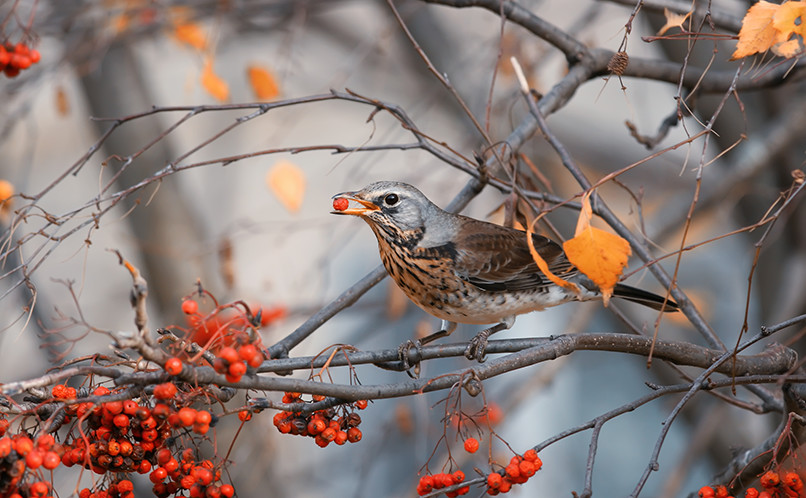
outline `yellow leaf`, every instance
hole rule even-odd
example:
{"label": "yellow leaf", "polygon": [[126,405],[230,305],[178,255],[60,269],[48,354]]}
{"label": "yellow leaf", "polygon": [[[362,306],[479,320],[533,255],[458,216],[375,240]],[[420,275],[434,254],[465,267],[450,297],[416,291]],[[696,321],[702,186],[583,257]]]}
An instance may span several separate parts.
{"label": "yellow leaf", "polygon": [[222,79],[214,73],[212,65],[212,58],[206,58],[204,64],[201,77],[201,84],[208,93],[220,102],[225,102],[228,100],[229,94],[228,84]]}
{"label": "yellow leaf", "polygon": [[275,98],[280,95],[279,87],[273,75],[269,70],[252,64],[247,70],[250,84],[256,96],[259,100],[270,100]]}
{"label": "yellow leaf", "polygon": [[786,58],[792,58],[799,55],[804,51],[799,39],[793,38],[791,40],[774,45],[771,50],[775,55]]}
{"label": "yellow leaf", "polygon": [[606,305],[619,278],[628,261],[631,251],[629,244],[626,240],[619,236],[591,226],[590,221],[592,214],[590,203],[590,193],[583,197],[581,210],[574,238],[567,241],[563,244],[563,248],[569,261],[594,282],[601,290],[605,306]]}
{"label": "yellow leaf", "polygon": [[677,27],[684,31],[683,24],[690,15],[691,11],[684,14],[677,14],[671,11],[667,8],[664,9],[664,14],[666,18],[666,22],[664,26],[658,31],[657,35],[659,36],[664,34],[665,32],[674,27]]}
{"label": "yellow leaf", "polygon": [[749,8],[743,20],[736,49],[731,58],[733,60],[769,50],[773,45],[786,41],[788,37],[784,35],[773,26],[773,18],[780,6],[772,3],[762,0]]}
{"label": "yellow leaf", "polygon": [[797,34],[806,38],[806,26],[803,21],[806,21],[806,2],[800,1],[791,1],[782,4],[777,8],[773,16],[773,27],[777,30],[781,32],[784,39],[788,39],[792,34]]}
{"label": "yellow leaf", "polygon": [[182,24],[177,24],[174,29],[174,37],[180,42],[202,51],[207,47],[207,37],[201,27],[194,23],[184,23]]}
{"label": "yellow leaf", "polygon": [[296,165],[290,161],[280,160],[269,171],[266,177],[266,181],[269,188],[288,211],[292,213],[298,212],[301,207],[306,185],[306,180],[303,171]]}
{"label": "yellow leaf", "polygon": [[526,233],[527,239],[527,243],[531,254],[540,271],[548,277],[550,281],[562,287],[573,291],[574,292],[579,293],[578,287],[573,283],[563,279],[557,276],[551,272],[546,262],[535,248],[532,236],[534,232],[531,230],[531,225],[530,223]]}

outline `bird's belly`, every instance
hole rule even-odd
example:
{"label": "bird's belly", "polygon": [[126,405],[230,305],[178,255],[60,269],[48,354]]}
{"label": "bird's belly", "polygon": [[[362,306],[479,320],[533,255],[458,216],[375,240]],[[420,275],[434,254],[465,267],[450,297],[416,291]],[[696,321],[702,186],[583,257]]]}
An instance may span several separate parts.
{"label": "bird's belly", "polygon": [[560,288],[554,285],[548,288],[514,291],[485,291],[461,279],[448,267],[437,262],[427,260],[400,262],[395,258],[382,255],[383,263],[391,277],[411,300],[426,312],[438,318],[458,323],[477,324],[489,324],[498,323],[509,317],[554,306],[575,299]]}

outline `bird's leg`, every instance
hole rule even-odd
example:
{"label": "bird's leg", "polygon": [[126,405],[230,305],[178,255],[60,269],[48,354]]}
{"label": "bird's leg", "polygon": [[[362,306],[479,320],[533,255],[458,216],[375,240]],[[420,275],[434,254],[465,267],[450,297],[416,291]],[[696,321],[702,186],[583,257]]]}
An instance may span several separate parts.
{"label": "bird's leg", "polygon": [[442,320],[441,326],[441,330],[431,334],[419,340],[414,341],[408,340],[399,346],[398,350],[398,354],[405,370],[409,370],[410,364],[408,356],[411,349],[414,348],[420,353],[423,346],[437,339],[450,335],[457,327],[457,323],[444,320]]}
{"label": "bird's leg", "polygon": [[515,321],[515,316],[507,317],[500,323],[494,326],[481,331],[470,341],[464,353],[465,357],[471,360],[475,359],[480,363],[485,361],[485,352],[489,336],[497,332],[511,328]]}

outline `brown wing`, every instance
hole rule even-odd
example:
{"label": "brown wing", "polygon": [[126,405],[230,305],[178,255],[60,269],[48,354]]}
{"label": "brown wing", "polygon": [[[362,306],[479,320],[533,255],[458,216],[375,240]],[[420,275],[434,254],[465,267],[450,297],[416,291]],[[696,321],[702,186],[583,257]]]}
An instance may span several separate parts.
{"label": "brown wing", "polygon": [[[553,285],[543,273],[539,270],[530,253],[525,232],[467,218],[462,228],[462,239],[457,248],[457,269],[460,276],[469,282],[483,289],[493,291],[534,289],[547,287]],[[560,245],[545,237],[533,234],[534,247],[546,262],[551,272],[566,279],[577,275],[578,271],[567,259]]]}

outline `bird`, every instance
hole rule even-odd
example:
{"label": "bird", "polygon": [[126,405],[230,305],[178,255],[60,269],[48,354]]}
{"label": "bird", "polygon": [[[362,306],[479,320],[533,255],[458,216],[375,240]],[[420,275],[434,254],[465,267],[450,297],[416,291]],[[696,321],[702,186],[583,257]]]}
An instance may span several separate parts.
{"label": "bird", "polygon": [[[516,316],[573,301],[589,301],[603,298],[598,287],[569,261],[561,245],[542,235],[532,234],[534,247],[554,274],[578,285],[578,293],[555,284],[539,269],[530,252],[527,240],[527,232],[445,211],[432,202],[414,186],[397,181],[378,181],[359,190],[334,194],[334,214],[358,216],[367,223],[376,237],[381,260],[387,272],[409,299],[429,314],[442,320],[442,329],[413,344],[418,347],[451,334],[459,324],[496,324],[476,334],[464,352],[469,359],[484,361],[487,341],[491,334],[512,327]],[[679,307],[673,300],[619,282],[613,290],[613,297],[625,299],[664,312],[678,311]]]}

